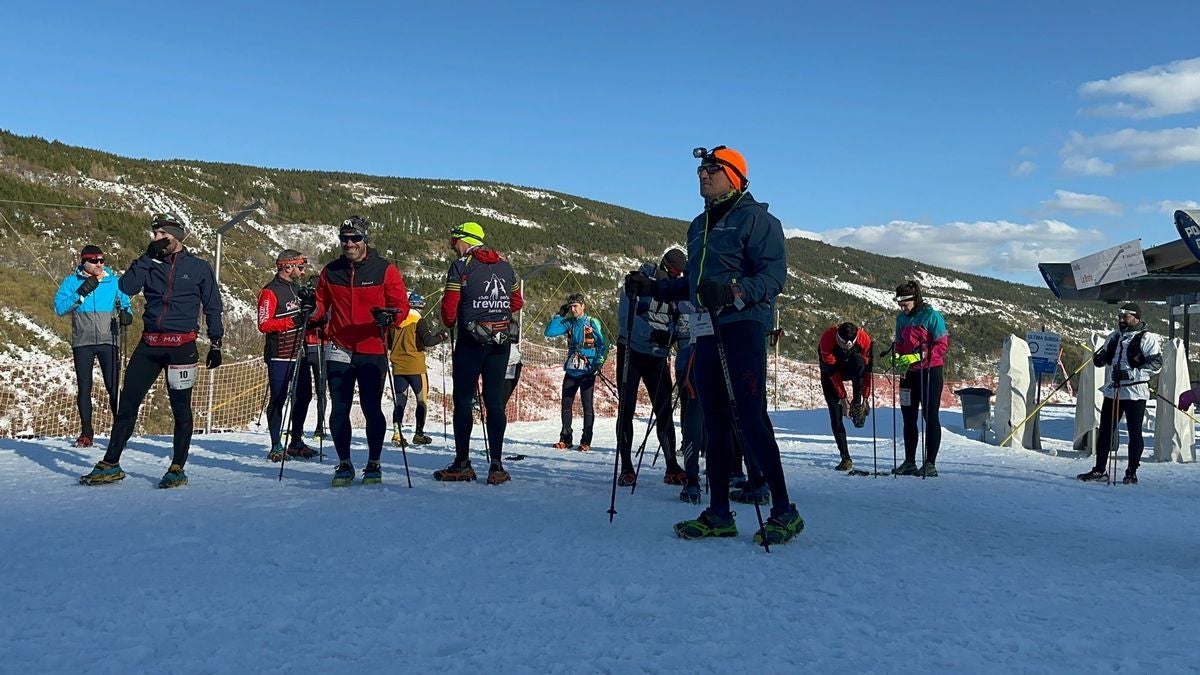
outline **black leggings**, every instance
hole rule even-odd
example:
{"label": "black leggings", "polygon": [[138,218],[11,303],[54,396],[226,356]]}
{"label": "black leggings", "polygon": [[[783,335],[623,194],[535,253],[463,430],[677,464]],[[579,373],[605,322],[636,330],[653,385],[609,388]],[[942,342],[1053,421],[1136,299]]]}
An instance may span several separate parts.
{"label": "black leggings", "polygon": [[583,428],[580,443],[590,445],[592,441],[594,420],[594,396],[595,374],[587,374],[577,377],[565,373],[563,381],[561,399],[561,421],[560,440],[569,445],[573,442],[573,431],[572,426],[574,401],[577,391],[580,397],[583,411]]}
{"label": "black leggings", "polygon": [[[111,438],[103,460],[109,463],[118,463],[124,448],[132,435],[140,406],[159,375],[173,366],[195,366],[198,362],[198,352],[194,342],[179,346],[161,347],[151,347],[140,341],[130,357]],[[193,388],[174,389],[167,385],[167,391],[174,422],[172,463],[182,467],[187,461],[193,427],[193,418],[191,404]],[[196,370],[189,371],[185,368],[181,370],[194,382]]]}
{"label": "black leggings", "polygon": [[426,401],[427,391],[426,374],[397,374],[392,376],[395,389],[395,400],[392,418],[394,425],[398,428],[402,425],[404,414],[408,399],[408,392],[410,388],[415,394],[415,431],[423,434],[427,415],[427,405]]}
{"label": "black leggings", "polygon": [[486,410],[485,419],[486,439],[491,462],[501,463],[504,438],[507,425],[504,398],[504,385],[509,355],[510,345],[480,344],[471,336],[464,331],[459,331],[453,354],[453,423],[455,440],[456,460],[460,464],[469,461],[473,422],[472,403],[481,377],[483,403]]}
{"label": "black leggings", "polygon": [[93,362],[98,359],[111,410],[115,416],[118,403],[117,396],[117,382],[119,381],[120,369],[117,346],[113,343],[72,347],[78,386],[77,405],[81,423],[81,435],[90,437],[94,435],[92,419]]}
{"label": "black leggings", "polygon": [[929,368],[908,370],[901,380],[900,386],[902,401],[904,389],[909,391],[909,405],[901,405],[905,451],[905,461],[915,462],[920,436],[918,417],[920,412],[924,419],[924,462],[935,463],[940,446],[942,428],[939,417],[941,394],[943,387],[943,366],[935,366]]}
{"label": "black leggings", "polygon": [[378,462],[382,454],[383,444],[387,423],[382,407],[383,390],[388,372],[388,363],[386,355],[352,354],[349,363],[326,360],[328,383],[331,400],[330,432],[340,461],[347,462],[352,458],[350,450],[352,431],[350,421],[350,413],[353,402],[355,385],[357,384],[361,409],[365,418],[369,462]]}
{"label": "black leggings", "polygon": [[317,402],[317,413],[316,430],[325,430],[326,412],[326,391],[327,387],[325,367],[322,362],[322,348],[317,345],[307,345],[305,361],[311,372],[311,379],[314,385],[315,395]]}

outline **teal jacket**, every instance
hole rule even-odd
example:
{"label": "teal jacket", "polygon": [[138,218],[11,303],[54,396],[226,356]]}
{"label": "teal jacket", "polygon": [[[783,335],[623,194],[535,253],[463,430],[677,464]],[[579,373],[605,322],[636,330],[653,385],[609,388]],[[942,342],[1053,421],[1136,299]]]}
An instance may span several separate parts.
{"label": "teal jacket", "polygon": [[780,221],[768,212],[768,205],[756,201],[749,192],[740,195],[725,216],[715,223],[710,223],[707,210],[694,219],[688,228],[687,241],[689,266],[687,278],[659,281],[654,297],[666,300],[688,300],[699,307],[695,291],[701,280],[710,279],[723,284],[737,283],[745,306],[739,309],[732,306],[723,309],[717,319],[718,325],[753,319],[766,326],[773,325],[774,300],[783,289],[787,274],[785,239]]}
{"label": "teal jacket", "polygon": [[568,336],[568,354],[564,364],[564,372],[573,377],[580,377],[598,371],[606,359],[609,348],[609,344],[604,335],[599,321],[588,314],[578,319],[555,315],[543,332],[545,337]]}
{"label": "teal jacket", "polygon": [[131,307],[129,297],[118,288],[118,279],[110,267],[106,266],[99,284],[86,298],[80,298],[77,291],[86,278],[79,267],[61,282],[55,297],[55,312],[59,317],[71,313],[72,323],[71,347],[95,345],[116,344],[117,338],[113,329],[117,309],[128,312]]}

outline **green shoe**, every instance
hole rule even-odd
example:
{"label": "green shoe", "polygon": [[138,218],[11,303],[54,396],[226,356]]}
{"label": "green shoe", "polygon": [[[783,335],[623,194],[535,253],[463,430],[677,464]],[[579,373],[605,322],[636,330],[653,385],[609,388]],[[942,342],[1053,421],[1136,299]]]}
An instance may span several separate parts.
{"label": "green shoe", "polygon": [[804,521],[797,511],[795,504],[791,504],[789,510],[781,514],[771,516],[764,524],[763,529],[754,534],[754,543],[761,545],[765,537],[767,544],[780,544],[788,542],[804,529]]}
{"label": "green shoe", "polygon": [[362,485],[377,485],[382,483],[382,477],[381,466],[375,462],[368,462],[362,474]]}
{"label": "green shoe", "polygon": [[126,475],[118,464],[110,464],[100,460],[89,473],[79,478],[79,483],[83,485],[97,485],[114,483],[124,479]]}
{"label": "green shoe", "polygon": [[836,465],[835,470],[838,471],[849,471],[853,469],[854,465],[850,457],[845,457]]}
{"label": "green shoe", "polygon": [[353,465],[347,461],[339,464],[335,470],[334,476],[332,480],[332,487],[345,487],[351,485],[354,479],[355,471]]}
{"label": "green shoe", "polygon": [[918,475],[918,469],[914,461],[906,460],[900,465],[892,470],[892,474],[903,476],[914,475]]}
{"label": "green shoe", "polygon": [[927,478],[937,477],[938,473],[933,462],[925,462],[915,474],[916,475]]}
{"label": "green shoe", "polygon": [[414,432],[412,439],[412,443],[416,445],[424,445],[432,443],[432,438],[421,431]]}
{"label": "green shoe", "polygon": [[696,519],[682,521],[674,525],[674,531],[680,538],[689,539],[698,539],[710,537],[734,537],[738,534],[733,513],[726,516],[717,516],[707,509]]}
{"label": "green shoe", "polygon": [[159,482],[158,487],[162,489],[166,489],[184,486],[188,484],[188,479],[182,467],[177,464],[172,464]]}

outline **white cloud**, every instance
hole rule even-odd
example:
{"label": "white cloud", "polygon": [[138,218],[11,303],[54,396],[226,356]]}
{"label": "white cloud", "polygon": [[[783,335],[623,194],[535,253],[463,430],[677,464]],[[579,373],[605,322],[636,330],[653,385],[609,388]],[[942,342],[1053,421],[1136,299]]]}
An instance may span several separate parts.
{"label": "white cloud", "polygon": [[822,240],[822,234],[815,232],[798,228],[784,228],[783,232],[786,238],[801,238],[815,240],[819,241]]}
{"label": "white cloud", "polygon": [[1026,176],[1031,174],[1036,171],[1037,165],[1033,162],[1025,159],[1013,167],[1010,171],[1011,174],[1015,176]]}
{"label": "white cloud", "polygon": [[1200,58],[1192,58],[1155,66],[1142,70],[1125,73],[1108,79],[1086,82],[1078,88],[1082,96],[1121,97],[1133,99],[1134,103],[1123,101],[1087,109],[1090,113],[1139,119],[1154,118],[1200,110]]}
{"label": "white cloud", "polygon": [[[1200,162],[1200,127],[1144,131],[1128,128],[1114,132],[1090,136],[1072,132],[1060,151],[1064,168],[1072,172],[1087,175],[1113,175],[1118,168],[1163,168],[1183,164]],[[1106,155],[1113,158],[1115,162],[1101,158]]]}
{"label": "white cloud", "polygon": [[829,230],[821,234],[825,242],[838,246],[849,246],[891,256],[906,257],[933,265],[979,274],[994,273],[1002,274],[1035,272],[1038,262],[1070,261],[1094,251],[1098,242],[1104,241],[1104,236],[1100,231],[1079,229],[1059,220],[1047,219],[1023,224],[1001,221],[955,222],[935,226],[907,221],[893,221],[886,224]]}
{"label": "white cloud", "polygon": [[1066,211],[1078,213],[1095,213],[1111,215],[1118,215],[1122,213],[1123,207],[1112,199],[1100,195],[1084,194],[1059,189],[1055,191],[1054,198],[1042,202],[1043,207],[1053,211]]}
{"label": "white cloud", "polygon": [[1159,200],[1143,210],[1151,210],[1173,215],[1176,210],[1185,210],[1200,209],[1200,202],[1189,200]]}

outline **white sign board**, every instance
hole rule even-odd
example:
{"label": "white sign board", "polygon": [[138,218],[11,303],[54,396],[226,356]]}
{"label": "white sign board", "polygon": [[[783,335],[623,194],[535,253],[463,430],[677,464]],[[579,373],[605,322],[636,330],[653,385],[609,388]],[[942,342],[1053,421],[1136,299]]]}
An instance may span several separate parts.
{"label": "white sign board", "polygon": [[1029,346],[1031,360],[1036,374],[1052,374],[1056,373],[1060,346],[1060,335],[1050,332],[1031,332],[1027,333],[1026,340]]}
{"label": "white sign board", "polygon": [[1072,261],[1071,266],[1077,290],[1147,275],[1145,260],[1139,240],[1133,240],[1118,246]]}

